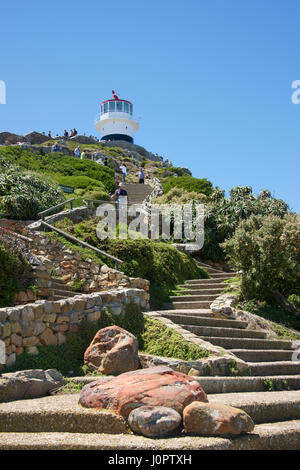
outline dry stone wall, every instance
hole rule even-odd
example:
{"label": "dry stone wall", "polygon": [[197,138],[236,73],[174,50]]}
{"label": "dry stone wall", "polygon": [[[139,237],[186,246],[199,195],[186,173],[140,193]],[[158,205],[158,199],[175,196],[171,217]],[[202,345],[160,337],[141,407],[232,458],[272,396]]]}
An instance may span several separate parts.
{"label": "dry stone wall", "polygon": [[79,323],[84,319],[94,322],[100,318],[102,312],[107,308],[114,315],[122,315],[129,303],[134,303],[144,310],[149,310],[149,294],[146,290],[131,288],[120,288],[117,290],[103,291],[95,293],[77,295],[73,297],[55,301],[39,300],[30,304],[0,309],[0,339],[5,343],[6,365],[10,367],[16,360],[17,356],[25,351],[30,354],[38,354],[37,346],[50,345],[59,345],[66,341],[66,331],[77,331]]}

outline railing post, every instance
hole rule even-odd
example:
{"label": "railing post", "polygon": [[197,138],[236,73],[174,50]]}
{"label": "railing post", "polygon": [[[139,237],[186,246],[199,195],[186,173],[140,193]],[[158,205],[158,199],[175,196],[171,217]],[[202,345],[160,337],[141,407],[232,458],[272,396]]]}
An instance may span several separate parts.
{"label": "railing post", "polygon": [[70,204],[70,209],[73,210],[73,202],[71,199]]}

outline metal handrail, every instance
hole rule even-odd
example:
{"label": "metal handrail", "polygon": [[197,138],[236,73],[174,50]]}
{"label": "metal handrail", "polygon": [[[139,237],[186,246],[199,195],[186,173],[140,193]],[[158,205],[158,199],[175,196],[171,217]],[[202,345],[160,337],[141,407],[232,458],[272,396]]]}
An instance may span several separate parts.
{"label": "metal handrail", "polygon": [[115,269],[118,269],[118,263],[123,263],[125,262],[121,260],[85,242],[81,240],[76,238],[69,234],[47,223],[43,220],[42,220],[41,224],[45,226],[45,227],[58,233],[62,235],[66,238],[68,238],[72,241],[81,245],[85,247],[93,250],[100,254],[105,256],[114,261],[115,261]]}
{"label": "metal handrail", "polygon": [[74,198],[67,200],[48,209],[38,213],[39,217],[40,215],[43,221],[45,216],[45,215],[52,211],[56,209],[64,206],[69,203],[70,203],[70,207],[72,211],[73,207],[73,201],[76,199]]}

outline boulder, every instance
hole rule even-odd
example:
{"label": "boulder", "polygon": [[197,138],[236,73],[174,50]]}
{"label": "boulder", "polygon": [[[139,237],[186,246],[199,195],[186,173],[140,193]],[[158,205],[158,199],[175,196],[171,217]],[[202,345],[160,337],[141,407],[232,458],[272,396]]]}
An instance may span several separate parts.
{"label": "boulder", "polygon": [[3,374],[0,378],[0,402],[4,402],[29,398],[35,398],[47,395],[54,389],[63,385],[66,383],[61,374],[54,369],[43,370],[39,369],[34,369],[32,370],[27,370],[11,373]]}
{"label": "boulder", "polygon": [[147,437],[159,437],[166,436],[179,427],[182,420],[181,416],[178,412],[171,408],[159,406],[143,406],[133,410],[129,415],[128,420],[129,425],[132,430]]}
{"label": "boulder", "polygon": [[101,373],[108,374],[121,374],[125,372],[136,370],[139,366],[138,355],[138,342],[134,335],[117,326],[109,326],[98,331],[95,336],[90,345],[85,352],[84,357],[84,363],[88,366],[90,370],[96,370]]}
{"label": "boulder", "polygon": [[191,433],[199,435],[211,436],[228,435],[238,435],[250,432],[254,429],[254,424],[250,416],[242,410],[234,407],[215,403],[203,403],[198,401],[194,401],[185,408],[183,412],[183,418],[184,428],[187,433]]}
{"label": "boulder", "polygon": [[186,406],[195,401],[208,402],[206,395],[198,381],[187,375],[182,373],[176,372],[169,368],[161,366],[129,372],[125,373],[113,378],[106,383],[99,381],[94,382],[85,386],[80,393],[79,402],[81,405],[89,408],[108,409],[117,412],[127,419],[131,411],[142,406],[160,406],[172,408],[181,414]]}

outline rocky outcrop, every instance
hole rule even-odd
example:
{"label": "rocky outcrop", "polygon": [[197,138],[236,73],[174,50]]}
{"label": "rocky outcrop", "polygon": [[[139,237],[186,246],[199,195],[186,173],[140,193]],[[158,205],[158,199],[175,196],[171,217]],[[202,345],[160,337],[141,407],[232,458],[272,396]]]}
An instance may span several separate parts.
{"label": "rocky outcrop", "polygon": [[123,329],[117,326],[109,326],[98,331],[92,341],[90,345],[85,352],[84,357],[84,362],[90,370],[105,374],[119,374],[137,369],[139,365],[138,356],[138,342],[134,335]]}
{"label": "rocky outcrop", "polygon": [[159,406],[142,406],[132,411],[129,416],[128,422],[131,429],[138,434],[141,434],[147,437],[163,437],[171,433],[180,426],[182,419],[179,413],[171,408]]}
{"label": "rocky outcrop", "polygon": [[28,398],[35,398],[47,395],[49,395],[51,391],[65,384],[66,382],[61,374],[57,371],[53,369],[49,369],[44,371],[39,369],[34,370],[27,370],[11,373],[3,374],[0,378],[0,402],[3,402]]}
{"label": "rocky outcrop", "polygon": [[183,416],[184,429],[186,433],[191,433],[203,436],[236,435],[244,434],[250,432],[254,429],[254,423],[250,416],[244,411],[234,407],[221,404],[211,403],[206,403],[195,401],[184,409]]}
{"label": "rocky outcrop", "polygon": [[195,400],[200,401],[207,402],[207,398],[205,393],[199,383],[191,377],[166,367],[154,367],[125,373],[118,376],[105,383],[96,381],[83,387],[80,395],[79,402],[83,407],[102,409],[109,409],[127,418],[131,411],[142,406],[160,406],[172,408],[182,415],[184,408]]}

